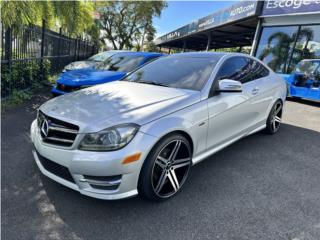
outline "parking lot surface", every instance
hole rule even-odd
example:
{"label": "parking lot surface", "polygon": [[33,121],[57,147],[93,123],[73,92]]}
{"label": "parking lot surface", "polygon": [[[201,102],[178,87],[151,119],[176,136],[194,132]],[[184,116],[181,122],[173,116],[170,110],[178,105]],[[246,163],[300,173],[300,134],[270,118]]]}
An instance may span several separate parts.
{"label": "parking lot surface", "polygon": [[2,134],[2,173],[1,180],[2,200],[2,239],[58,239],[69,239],[73,240],[92,239],[221,239],[232,240],[252,239],[320,240],[320,234],[320,105],[303,101],[287,101],[284,122],[279,133],[273,136],[258,133],[241,140],[216,154],[192,168],[191,176],[184,188],[174,199],[161,203],[153,203],[139,197],[118,201],[108,201],[98,200],[83,196],[41,175],[33,159],[31,152],[32,145],[29,139],[29,127],[36,114],[35,109],[47,99],[43,94],[22,106],[2,112]]}

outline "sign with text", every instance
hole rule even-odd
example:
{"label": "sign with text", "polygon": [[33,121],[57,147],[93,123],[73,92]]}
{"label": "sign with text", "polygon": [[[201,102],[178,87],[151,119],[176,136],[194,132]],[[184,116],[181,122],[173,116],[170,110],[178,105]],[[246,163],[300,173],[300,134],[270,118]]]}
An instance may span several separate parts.
{"label": "sign with text", "polygon": [[162,42],[168,41],[180,38],[184,36],[199,32],[208,29],[222,25],[234,21],[252,16],[257,15],[257,9],[258,1],[244,1],[236,4],[228,8],[209,15],[193,22],[180,28],[161,37],[156,40],[156,43],[159,44]]}
{"label": "sign with text", "polygon": [[266,0],[263,7],[262,16],[271,16],[280,15],[301,14],[313,12],[319,12],[320,14],[320,0]]}

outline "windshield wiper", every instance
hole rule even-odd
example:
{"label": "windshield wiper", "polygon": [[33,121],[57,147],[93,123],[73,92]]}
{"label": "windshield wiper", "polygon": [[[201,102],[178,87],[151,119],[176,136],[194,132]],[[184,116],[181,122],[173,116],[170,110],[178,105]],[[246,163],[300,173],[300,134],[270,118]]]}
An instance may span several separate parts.
{"label": "windshield wiper", "polygon": [[168,87],[170,86],[160,83],[151,81],[147,81],[141,80],[140,81],[136,81],[134,82],[145,84],[155,85],[158,86]]}

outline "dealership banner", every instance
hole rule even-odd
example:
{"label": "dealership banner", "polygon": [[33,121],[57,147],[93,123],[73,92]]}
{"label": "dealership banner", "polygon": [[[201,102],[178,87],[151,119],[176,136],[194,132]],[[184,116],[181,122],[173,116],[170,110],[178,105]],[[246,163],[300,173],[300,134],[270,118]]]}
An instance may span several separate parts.
{"label": "dealership banner", "polygon": [[261,17],[262,16],[273,16],[280,15],[301,14],[313,12],[319,12],[320,14],[320,0],[265,0],[263,8]]}
{"label": "dealership banner", "polygon": [[211,28],[219,26],[227,23],[246,18],[252,16],[257,15],[257,9],[258,1],[244,1],[236,4],[226,9],[224,9],[210,15],[195,21],[157,39],[156,42],[158,44],[167,41],[172,40],[191,34]]}

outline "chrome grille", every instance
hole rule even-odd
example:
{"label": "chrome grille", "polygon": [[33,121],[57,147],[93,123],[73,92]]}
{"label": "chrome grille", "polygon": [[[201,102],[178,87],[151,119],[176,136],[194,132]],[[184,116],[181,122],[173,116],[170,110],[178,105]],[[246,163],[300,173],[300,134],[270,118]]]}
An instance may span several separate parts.
{"label": "chrome grille", "polygon": [[38,113],[37,121],[40,132],[43,142],[56,145],[64,146],[68,147],[72,145],[78,133],[79,129],[80,128],[76,125],[72,124],[53,118],[46,115],[40,111]]}

